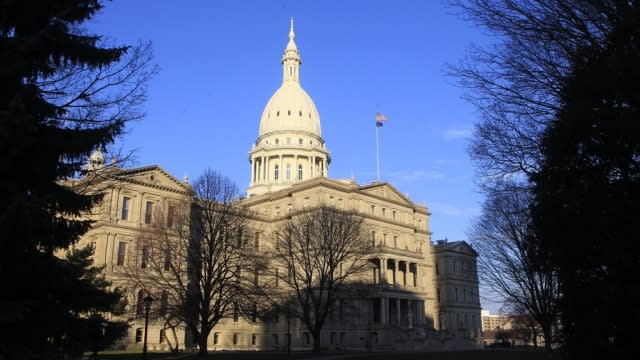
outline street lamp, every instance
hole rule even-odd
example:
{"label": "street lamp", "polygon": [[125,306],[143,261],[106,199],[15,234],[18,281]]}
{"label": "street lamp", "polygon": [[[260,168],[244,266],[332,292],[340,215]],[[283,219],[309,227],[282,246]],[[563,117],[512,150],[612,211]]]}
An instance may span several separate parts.
{"label": "street lamp", "polygon": [[153,298],[149,293],[143,300],[145,311],[145,326],[144,330],[143,351],[143,360],[147,360],[147,339],[148,325],[149,311],[151,307],[152,303],[154,299]]}

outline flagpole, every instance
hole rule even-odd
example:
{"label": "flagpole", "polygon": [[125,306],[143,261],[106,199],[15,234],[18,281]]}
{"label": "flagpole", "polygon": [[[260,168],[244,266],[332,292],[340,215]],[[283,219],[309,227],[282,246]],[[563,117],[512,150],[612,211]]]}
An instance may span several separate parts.
{"label": "flagpole", "polygon": [[379,183],[380,179],[380,175],[379,156],[379,133],[378,135],[379,130],[378,129],[379,127],[376,123],[376,158],[377,176],[377,180]]}

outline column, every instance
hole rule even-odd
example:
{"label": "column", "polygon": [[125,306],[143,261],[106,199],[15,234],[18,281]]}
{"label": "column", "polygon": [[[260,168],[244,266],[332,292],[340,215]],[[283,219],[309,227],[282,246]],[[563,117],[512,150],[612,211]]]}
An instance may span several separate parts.
{"label": "column", "polygon": [[381,282],[383,283],[387,283],[387,259],[385,258],[380,258],[380,262],[381,278]]}
{"label": "column", "polygon": [[395,260],[397,259],[392,259],[393,265],[394,263],[393,274],[393,284],[396,285],[397,285],[398,281],[397,273],[398,271],[398,267],[399,261]]}
{"label": "column", "polygon": [[383,324],[385,323],[384,310],[384,297],[380,297],[380,302],[379,313],[380,323]]}
{"label": "column", "polygon": [[277,181],[277,183],[283,183],[282,179],[284,179],[285,174],[285,170],[283,167],[283,159],[281,153],[279,156],[279,177]]}
{"label": "column", "polygon": [[412,300],[407,300],[407,314],[408,324],[408,328],[413,328],[414,303],[414,301]]}
{"label": "column", "polygon": [[421,287],[419,275],[418,277],[418,267],[419,267],[418,263],[414,263],[415,267],[415,271],[414,278],[415,279],[414,286],[417,287]]}
{"label": "column", "polygon": [[385,324],[389,323],[389,311],[388,307],[389,305],[389,301],[387,297],[383,297],[382,300],[382,305],[384,322]]}
{"label": "column", "polygon": [[408,263],[405,261],[403,261],[404,265],[404,271],[402,273],[403,278],[402,281],[402,285],[407,286],[407,279]]}
{"label": "column", "polygon": [[252,184],[256,182],[255,174],[256,170],[255,172],[256,165],[255,158],[252,158],[251,161],[251,182]]}
{"label": "column", "polygon": [[397,325],[398,327],[402,327],[401,314],[401,300],[402,299],[398,298],[396,300],[396,315]]}

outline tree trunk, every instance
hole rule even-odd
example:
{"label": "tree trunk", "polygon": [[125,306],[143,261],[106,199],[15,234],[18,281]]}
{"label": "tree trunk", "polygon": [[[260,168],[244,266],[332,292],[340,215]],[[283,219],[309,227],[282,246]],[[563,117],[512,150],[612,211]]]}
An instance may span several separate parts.
{"label": "tree trunk", "polygon": [[320,345],[321,347],[320,338],[320,331],[315,331],[312,333],[313,339],[313,347],[312,352],[315,353],[320,353]]}
{"label": "tree trunk", "polygon": [[173,326],[171,328],[173,336],[175,343],[175,347],[173,351],[178,352],[179,352],[179,342],[178,337],[176,332],[176,328],[177,327]]}
{"label": "tree trunk", "polygon": [[207,347],[208,334],[203,334],[205,333],[201,332],[197,340],[198,345],[199,349],[199,353],[198,351],[199,356],[205,356],[208,354]]}
{"label": "tree trunk", "polygon": [[551,348],[552,342],[552,334],[551,327],[550,325],[542,328],[543,336],[545,344],[545,352],[552,352],[552,346]]}

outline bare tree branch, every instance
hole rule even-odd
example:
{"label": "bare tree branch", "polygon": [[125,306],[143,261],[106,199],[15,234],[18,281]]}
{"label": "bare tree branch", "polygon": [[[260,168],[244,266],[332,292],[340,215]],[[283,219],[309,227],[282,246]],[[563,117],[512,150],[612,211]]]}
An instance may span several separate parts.
{"label": "bare tree branch", "polygon": [[370,245],[366,238],[365,226],[361,217],[353,211],[347,211],[327,206],[322,206],[312,209],[307,209],[294,214],[274,232],[274,242],[269,258],[272,271],[271,280],[262,284],[261,294],[269,306],[273,306],[289,316],[300,319],[312,334],[314,352],[320,351],[320,333],[335,301],[352,295],[358,289],[356,277],[369,267],[365,254],[369,253]]}

